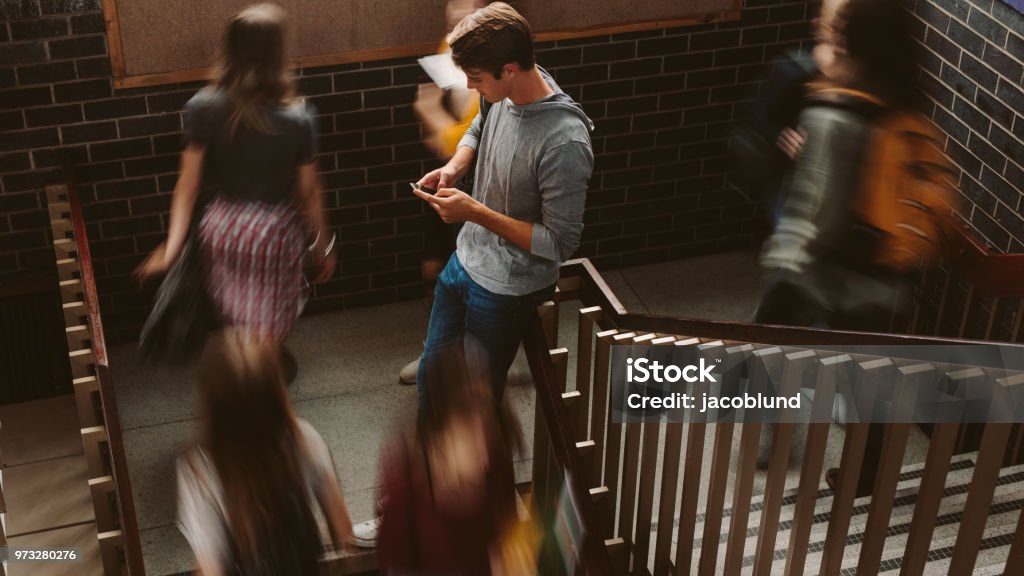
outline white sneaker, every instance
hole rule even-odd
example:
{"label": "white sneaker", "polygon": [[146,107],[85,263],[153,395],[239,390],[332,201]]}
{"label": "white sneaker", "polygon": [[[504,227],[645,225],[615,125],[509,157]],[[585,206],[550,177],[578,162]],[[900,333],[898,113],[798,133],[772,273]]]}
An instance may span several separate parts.
{"label": "white sneaker", "polygon": [[400,383],[404,385],[414,385],[417,381],[417,374],[420,362],[420,358],[418,358],[409,363],[401,369],[399,376]]}
{"label": "white sneaker", "polygon": [[375,548],[380,526],[380,516],[367,521],[357,524],[353,526],[353,539],[352,543],[356,546],[362,548]]}

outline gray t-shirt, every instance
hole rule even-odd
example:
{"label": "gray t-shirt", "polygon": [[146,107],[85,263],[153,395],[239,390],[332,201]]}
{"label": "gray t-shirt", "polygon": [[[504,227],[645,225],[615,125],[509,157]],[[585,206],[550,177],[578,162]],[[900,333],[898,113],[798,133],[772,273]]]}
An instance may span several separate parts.
{"label": "gray t-shirt", "polygon": [[285,105],[265,108],[264,113],[272,131],[266,133],[240,126],[233,138],[230,133],[231,116],[233,108],[226,94],[218,88],[209,87],[201,90],[187,102],[184,111],[185,143],[205,146],[203,169],[203,187],[229,200],[259,202],[275,204],[295,201],[297,166],[313,162],[318,151],[314,108],[311,102],[300,99]]}

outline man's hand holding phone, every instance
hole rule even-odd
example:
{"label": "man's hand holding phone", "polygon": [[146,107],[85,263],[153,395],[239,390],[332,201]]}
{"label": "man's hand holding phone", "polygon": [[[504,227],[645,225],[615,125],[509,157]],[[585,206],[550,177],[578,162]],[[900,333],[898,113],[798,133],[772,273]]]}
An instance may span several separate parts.
{"label": "man's hand holding phone", "polygon": [[457,223],[471,221],[477,213],[483,206],[469,195],[455,188],[442,187],[435,192],[433,188],[426,185],[430,174],[418,183],[410,183],[413,193],[429,204],[446,223]]}

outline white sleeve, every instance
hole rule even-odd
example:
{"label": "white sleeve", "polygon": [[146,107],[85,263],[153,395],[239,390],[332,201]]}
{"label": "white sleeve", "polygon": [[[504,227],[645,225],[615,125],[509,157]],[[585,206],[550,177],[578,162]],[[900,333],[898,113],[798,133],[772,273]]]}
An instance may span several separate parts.
{"label": "white sleeve", "polygon": [[225,521],[221,513],[221,507],[217,501],[216,491],[211,485],[210,470],[201,454],[194,452],[179,458],[177,469],[178,501],[178,518],[179,528],[189,544],[196,558],[197,565],[203,572],[204,576],[216,576],[221,574],[225,562],[229,555],[229,546],[225,532]]}

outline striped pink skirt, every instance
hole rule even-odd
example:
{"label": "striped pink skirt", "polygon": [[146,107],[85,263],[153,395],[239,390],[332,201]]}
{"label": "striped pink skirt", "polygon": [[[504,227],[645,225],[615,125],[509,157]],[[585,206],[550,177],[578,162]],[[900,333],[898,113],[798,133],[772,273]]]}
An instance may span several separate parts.
{"label": "striped pink skirt", "polygon": [[218,310],[225,325],[244,327],[279,340],[287,336],[298,314],[298,303],[302,287],[302,259],[306,240],[302,217],[294,206],[230,201],[218,198],[208,206],[200,224],[200,242],[208,273],[208,286],[211,299]]}

